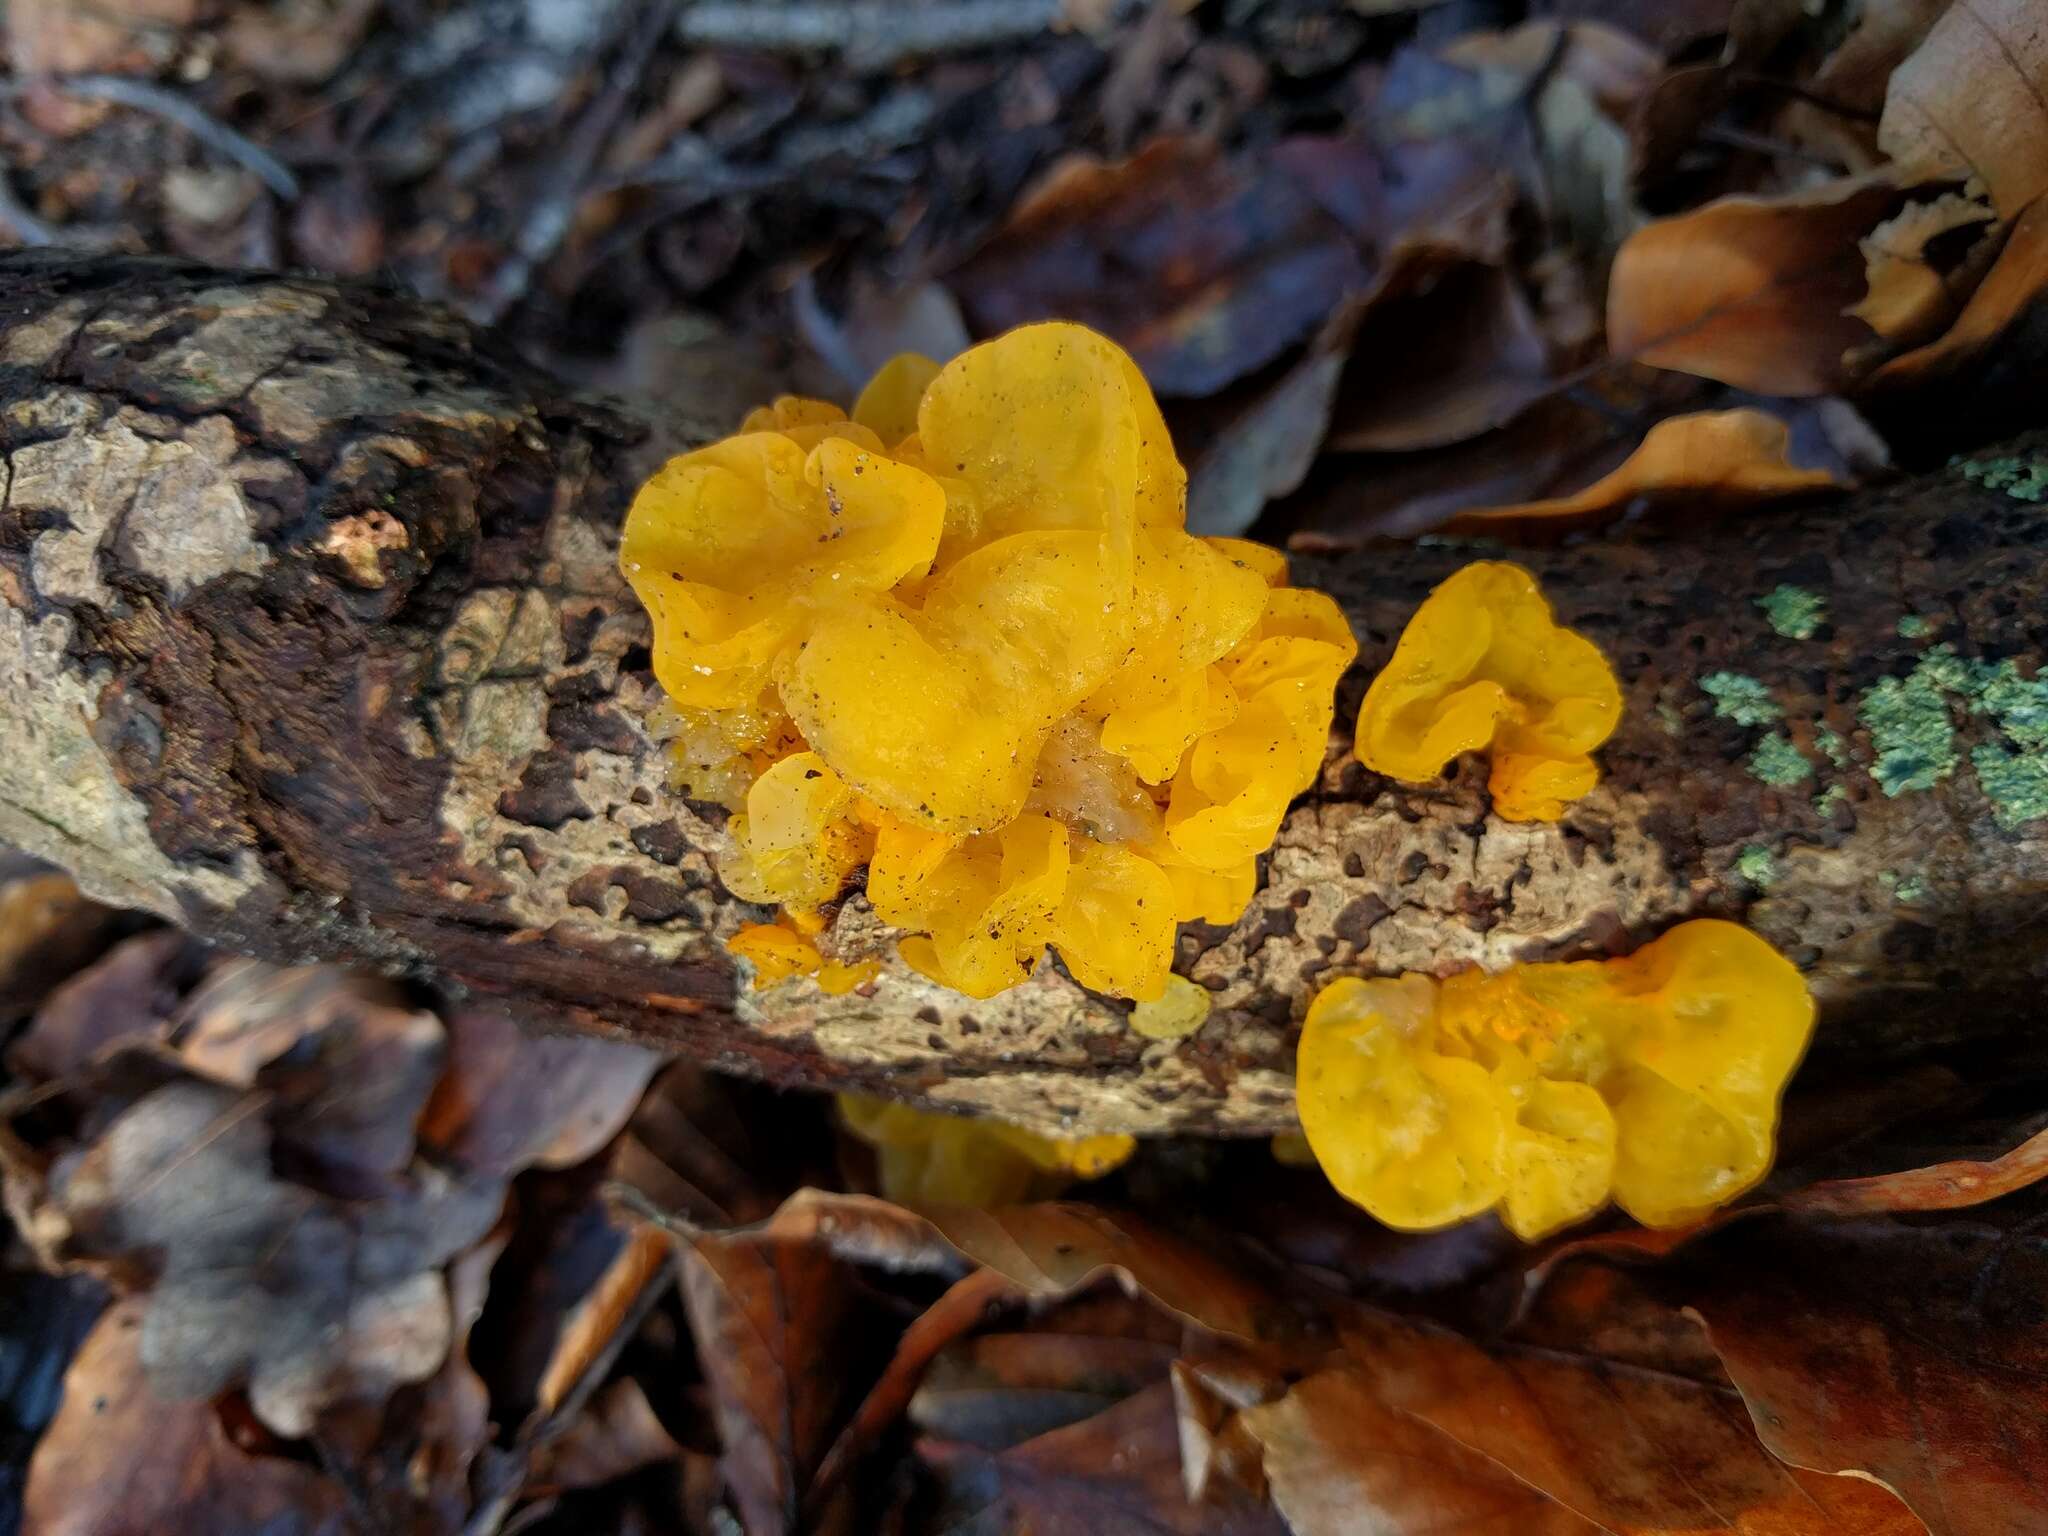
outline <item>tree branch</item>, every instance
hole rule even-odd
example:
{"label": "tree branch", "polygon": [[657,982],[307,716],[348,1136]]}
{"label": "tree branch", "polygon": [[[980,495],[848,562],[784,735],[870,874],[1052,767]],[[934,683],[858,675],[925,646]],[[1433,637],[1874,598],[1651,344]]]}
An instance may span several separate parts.
{"label": "tree branch", "polygon": [[[1053,964],[1004,998],[971,1003],[892,965],[869,994],[827,999],[807,982],[752,993],[720,941],[758,912],[732,900],[712,871],[721,814],[674,798],[648,724],[647,626],[613,566],[617,520],[638,479],[672,443],[497,356],[447,313],[366,288],[137,260],[28,254],[0,261],[0,442],[6,474],[0,553],[0,837],[68,867],[99,897],[157,911],[202,935],[268,957],[346,959],[489,1000],[536,1024],[651,1040],[777,1082],[880,1089],[1060,1128],[1266,1132],[1290,1125],[1293,1028],[1317,986],[1337,975],[1621,951],[1690,915],[1745,920],[1799,961],[1823,1004],[1822,1052],[1899,1051],[2036,1018],[2048,959],[2048,820],[2012,824],[2014,791],[1972,769],[1974,745],[2031,763],[1991,713],[1944,695],[1953,740],[1929,739],[1931,787],[1882,792],[1868,691],[1947,639],[1964,655],[2039,662],[2048,636],[2042,510],[1951,472],[1853,500],[1527,554],[1565,619],[1602,643],[1627,683],[1628,714],[1603,756],[1607,780],[1558,826],[1515,826],[1489,816],[1479,772],[1420,789],[1387,783],[1350,761],[1348,727],[1365,682],[1423,593],[1476,551],[1441,543],[1297,562],[1297,578],[1343,600],[1362,641],[1321,782],[1288,816],[1250,912],[1232,929],[1184,928],[1179,968],[1214,989],[1215,1013],[1189,1040],[1148,1043]],[[1825,594],[1830,625],[1806,641],[1778,636],[1753,601],[1783,582]],[[1760,727],[1721,715],[1700,680],[1720,671],[1757,680],[1784,718]],[[888,935],[854,896],[829,935],[844,959],[892,952]],[[1786,759],[1751,756],[1774,727],[1812,773],[1784,784]],[[1933,639],[1898,635],[1907,615],[1933,623]]]}

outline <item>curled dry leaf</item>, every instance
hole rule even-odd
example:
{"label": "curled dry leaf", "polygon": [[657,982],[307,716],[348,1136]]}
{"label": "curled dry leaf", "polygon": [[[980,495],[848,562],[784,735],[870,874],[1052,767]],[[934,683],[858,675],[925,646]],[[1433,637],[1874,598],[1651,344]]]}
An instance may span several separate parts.
{"label": "curled dry leaf", "polygon": [[0,852],[0,1022],[20,1018],[39,1006],[52,988],[88,964],[119,933],[122,915],[85,897],[70,877],[22,857],[18,863]]}
{"label": "curled dry leaf", "polygon": [[2048,197],[2030,204],[2011,226],[1992,266],[1947,329],[1934,340],[1890,360],[1872,376],[1876,387],[1909,386],[1939,378],[1968,363],[2010,329],[2048,290]]}
{"label": "curled dry leaf", "polygon": [[345,1536],[352,1528],[337,1485],[295,1460],[244,1452],[231,1441],[214,1407],[206,1402],[166,1402],[153,1393],[139,1357],[144,1328],[141,1302],[128,1299],[107,1309],[66,1373],[63,1406],[36,1448],[28,1468],[22,1528],[30,1536],[129,1536],[136,1531],[264,1532],[266,1536]]}
{"label": "curled dry leaf", "polygon": [[1845,178],[1805,191],[1775,198],[1732,196],[1642,227],[1618,251],[1610,275],[1607,312],[1608,344],[1612,355],[1698,375],[1772,396],[1833,393],[1849,381],[1845,354],[1872,341],[1874,334],[1865,320],[1843,313],[1865,294],[1864,263],[1856,242],[1882,219],[1898,193],[1882,178]]}
{"label": "curled dry leaf", "polygon": [[449,1300],[438,1267],[482,1236],[500,1211],[504,1186],[496,1180],[458,1182],[424,1168],[366,1200],[340,1200],[279,1178],[271,1169],[272,1143],[262,1097],[194,1078],[180,1078],[144,1093],[90,1143],[58,1158],[40,1185],[20,1166],[10,1170],[11,1195],[43,1250],[56,1260],[154,1282],[141,1334],[141,1358],[155,1390],[171,1399],[197,1399],[247,1381],[252,1408],[280,1435],[303,1435],[322,1407],[347,1397],[377,1394],[430,1375],[446,1356],[451,1330]]}
{"label": "curled dry leaf", "polygon": [[2048,1264],[2037,1235],[2040,1201],[1988,1220],[1910,1225],[1887,1217],[1840,1223],[1780,1217],[1730,1228],[1672,1272],[1663,1289],[1701,1316],[1765,1443],[1787,1462],[1826,1471],[1853,1471],[1897,1491],[1934,1536],[2019,1536],[2048,1528],[2048,1488],[2039,1475],[2048,1446],[2048,1340],[2039,1300],[2048,1284]]}
{"label": "curled dry leaf", "polygon": [[1152,1338],[1058,1332],[983,1333],[959,1342],[932,1362],[908,1407],[909,1420],[924,1433],[997,1451],[1094,1415],[1165,1377],[1178,1351],[1178,1328],[1171,1341]]}
{"label": "curled dry leaf", "polygon": [[1806,468],[1792,462],[1792,431],[1785,421],[1757,409],[1741,408],[1676,416],[1655,424],[1623,464],[1577,493],[1541,501],[1476,509],[1454,520],[1453,527],[1496,530],[1508,524],[1583,519],[1623,513],[1638,504],[1681,498],[1688,503],[1740,504],[1789,495],[1844,488],[1850,483],[1826,468]]}
{"label": "curled dry leaf", "polygon": [[1888,344],[1912,346],[1936,336],[1953,318],[1968,289],[1959,294],[1953,288],[1949,272],[1930,260],[1929,244],[1953,232],[1987,223],[1993,215],[1983,203],[1950,191],[1928,201],[1910,203],[1860,241],[1866,264],[1867,293],[1848,313],[1864,321]]}
{"label": "curled dry leaf", "polygon": [[1891,75],[1878,137],[1880,147],[1908,174],[1927,180],[1974,181],[1984,187],[2000,216],[2010,219],[2048,190],[2048,19],[2034,0],[1970,0],[1950,7],[1911,56]]}

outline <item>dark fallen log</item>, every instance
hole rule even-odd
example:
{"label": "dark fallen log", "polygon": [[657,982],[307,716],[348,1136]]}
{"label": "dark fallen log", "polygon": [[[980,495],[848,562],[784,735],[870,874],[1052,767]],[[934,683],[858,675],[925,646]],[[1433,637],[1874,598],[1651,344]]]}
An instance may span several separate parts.
{"label": "dark fallen log", "polygon": [[[1053,965],[1002,999],[971,1003],[892,965],[868,992],[829,1000],[807,982],[754,993],[720,941],[750,916],[713,874],[718,814],[673,797],[648,726],[647,628],[612,564],[616,524],[639,475],[678,442],[504,360],[447,314],[374,290],[141,261],[0,261],[0,387],[8,489],[0,519],[0,837],[64,866],[99,898],[155,911],[210,939],[267,957],[337,957],[494,1002],[536,1025],[627,1035],[781,1083],[878,1088],[1051,1126],[1253,1133],[1291,1125],[1292,1030],[1317,986],[1335,975],[1622,951],[1682,917],[1720,914],[1752,924],[1803,966],[1823,1006],[1822,1054],[1900,1050],[2036,1019],[2048,973],[2048,708],[2025,685],[2048,648],[2048,512],[1956,470],[1867,495],[1529,554],[1565,620],[1595,636],[1619,667],[1630,701],[1600,788],[1557,826],[1512,826],[1488,815],[1480,771],[1420,789],[1382,781],[1350,760],[1348,727],[1365,682],[1423,592],[1475,552],[1443,543],[1297,562],[1297,578],[1340,596],[1362,640],[1321,784],[1290,813],[1251,909],[1233,929],[1185,928],[1179,967],[1214,990],[1214,1013],[1190,1039],[1150,1043]],[[1755,600],[1783,583],[1824,596],[1826,622],[1806,640],[1778,634]],[[857,896],[834,926],[843,958],[891,950]],[[2019,658],[2000,684],[1930,648],[1945,641],[1960,658]]]}

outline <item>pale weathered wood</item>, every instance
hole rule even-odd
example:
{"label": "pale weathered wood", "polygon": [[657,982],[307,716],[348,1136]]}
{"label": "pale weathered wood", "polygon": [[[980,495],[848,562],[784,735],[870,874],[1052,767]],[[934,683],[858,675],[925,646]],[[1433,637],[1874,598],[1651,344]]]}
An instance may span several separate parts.
{"label": "pale weathered wood", "polygon": [[[1628,681],[1628,718],[1604,754],[1608,780],[1559,826],[1512,826],[1489,816],[1478,773],[1419,790],[1386,783],[1348,760],[1350,713],[1416,600],[1474,550],[1437,543],[1298,562],[1297,577],[1343,599],[1362,639],[1322,781],[1289,815],[1251,911],[1232,930],[1184,929],[1181,967],[1215,990],[1212,1020],[1188,1041],[1150,1044],[1054,966],[998,1001],[969,1003],[892,966],[870,994],[826,1000],[807,982],[753,994],[719,942],[752,913],[725,894],[711,867],[719,814],[671,796],[648,727],[647,629],[613,566],[616,524],[634,483],[667,443],[622,411],[578,400],[490,351],[447,314],[375,290],[142,261],[0,261],[0,431],[8,483],[0,527],[0,836],[75,871],[90,891],[266,957],[341,957],[491,1000],[542,1026],[623,1033],[782,1083],[876,1088],[1056,1126],[1253,1133],[1290,1125],[1292,1032],[1316,986],[1334,975],[1623,950],[1681,917],[1716,913],[1750,922],[1800,961],[1824,1004],[1823,1054],[1903,1048],[2033,1021],[2048,973],[2048,820],[2001,827],[1967,757],[1971,745],[2000,741],[1993,720],[1955,708],[1957,766],[1929,790],[1881,794],[1858,702],[1879,677],[1907,672],[1931,641],[1898,635],[1901,616],[1924,615],[1965,654],[2042,660],[2048,513],[1951,472],[1852,500],[1529,554],[1564,617],[1599,639]],[[1699,680],[1720,670],[1763,682],[1816,777],[1773,788],[1748,761],[1764,730],[1719,717]],[[1753,600],[1784,581],[1825,594],[1831,623],[1807,641],[1777,635]],[[843,904],[834,935],[847,956],[891,948],[857,895]],[[1830,763],[1817,730],[1842,736],[1849,766]]]}

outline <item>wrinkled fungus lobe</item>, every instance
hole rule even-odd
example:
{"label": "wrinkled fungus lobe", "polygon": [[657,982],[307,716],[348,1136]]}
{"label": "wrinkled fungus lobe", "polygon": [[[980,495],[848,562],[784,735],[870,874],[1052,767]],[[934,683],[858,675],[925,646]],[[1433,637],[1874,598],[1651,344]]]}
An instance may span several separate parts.
{"label": "wrinkled fungus lobe", "polygon": [[912,1207],[959,1205],[986,1207],[1054,1196],[1072,1181],[1100,1178],[1123,1164],[1135,1152],[1135,1139],[1125,1134],[1055,1139],[997,1121],[923,1112],[906,1105],[843,1093],[836,1099],[843,1122],[852,1133],[876,1149],[879,1182],[885,1198]]}
{"label": "wrinkled fungus lobe", "polygon": [[1491,756],[1489,787],[1497,814],[1512,821],[1556,821],[1567,803],[1589,792],[1599,779],[1591,753],[1611,734],[1621,714],[1621,696],[1613,672],[1599,650],[1586,638],[1556,623],[1534,577],[1522,567],[1502,562],[1476,562],[1456,572],[1431,593],[1405,627],[1393,655],[1368,688],[1356,727],[1356,754],[1368,768],[1409,783],[1433,780],[1460,753],[1485,749]]}
{"label": "wrinkled fungus lobe", "polygon": [[[1336,681],[1356,651],[1341,611],[1323,594],[1287,588],[1284,557],[1260,545],[1184,532],[1185,479],[1150,391],[1126,354],[1081,326],[1043,323],[1011,332],[942,367],[908,356],[884,366],[847,417],[828,403],[786,398],[749,416],[741,434],[671,461],[639,492],[627,519],[621,565],[654,621],[654,670],[676,713],[677,783],[736,810],[721,876],[741,899],[814,914],[865,867],[867,896],[882,919],[909,932],[903,958],[938,981],[980,998],[1022,981],[1049,944],[1085,986],[1146,1001],[1164,992],[1178,920],[1235,921],[1253,892],[1255,860],[1322,762]],[[751,954],[781,965],[791,946],[754,939]]]}
{"label": "wrinkled fungus lobe", "polygon": [[1501,973],[1342,980],[1321,991],[1307,1015],[1297,1061],[1299,1112],[1315,1157],[1339,1192],[1389,1226],[1411,1231],[1441,1227],[1497,1207],[1510,1230],[1529,1240],[1590,1215],[1611,1198],[1645,1226],[1682,1226],[1739,1195],[1764,1176],[1772,1156],[1779,1098],[1811,1035],[1814,1007],[1796,967],[1747,929],[1715,919],[1683,923],[1628,957],[1614,960],[1519,965]]}

